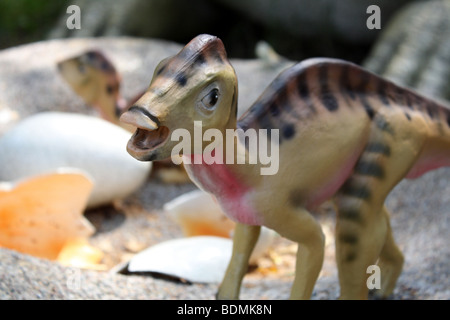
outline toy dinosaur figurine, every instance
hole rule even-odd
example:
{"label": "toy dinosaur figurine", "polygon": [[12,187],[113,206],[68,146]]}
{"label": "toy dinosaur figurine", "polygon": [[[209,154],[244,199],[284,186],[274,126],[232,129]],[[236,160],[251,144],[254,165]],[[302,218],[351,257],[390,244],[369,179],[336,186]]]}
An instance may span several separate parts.
{"label": "toy dinosaur figurine", "polygon": [[[120,115],[132,105],[143,95],[145,91],[140,92],[127,102],[120,93],[121,77],[117,71],[112,61],[105,56],[102,52],[95,50],[89,50],[79,55],[60,61],[57,66],[61,75],[78,95],[82,97],[84,101],[98,111],[102,118],[122,127],[127,130],[133,132],[136,128],[119,121]],[[160,179],[166,183],[185,183],[189,180],[183,168],[175,166],[169,162],[161,162],[155,166],[153,171]]]}
{"label": "toy dinosaur figurine", "polygon": [[86,103],[94,107],[104,119],[113,123],[121,126],[130,131],[134,131],[134,128],[119,122],[119,115],[124,111],[140,97],[143,93],[140,94],[128,102],[123,99],[120,93],[120,89],[121,77],[112,63],[104,54],[96,50],[90,50],[80,55],[65,60],[58,63],[58,70],[62,76],[76,93],[81,96]]}
{"label": "toy dinosaur figurine", "polygon": [[[148,90],[129,110],[122,115],[121,120],[138,128],[128,143],[127,150],[132,156],[143,161],[167,159],[178,142],[169,138],[175,129],[182,128],[194,136],[194,122],[202,121],[203,130],[214,128],[225,134],[227,129],[273,129],[279,129],[279,171],[273,175],[260,175],[261,164],[216,163],[208,164],[206,160],[196,164],[189,160],[203,155],[184,150],[183,159],[191,179],[201,188],[215,196],[225,213],[238,223],[234,234],[233,254],[226,274],[218,292],[218,298],[238,298],[241,282],[246,271],[249,257],[263,225],[298,243],[297,263],[291,298],[309,299],[323,262],[324,250],[324,236],[320,226],[310,212],[326,199],[333,199],[338,212],[336,231],[336,253],[342,299],[367,299],[367,267],[378,262],[381,272],[381,287],[378,294],[384,297],[392,292],[403,265],[403,256],[394,242],[384,201],[391,189],[404,177],[415,178],[432,169],[450,165],[450,109],[377,76],[351,63],[333,59],[312,59],[304,61],[282,72],[263,93],[246,114],[237,121],[237,81],[233,67],[229,64],[222,41],[210,35],[199,35],[175,56],[162,61],[156,69]],[[242,152],[249,152],[245,141],[234,139],[235,147]],[[228,150],[223,150],[224,158]]]}

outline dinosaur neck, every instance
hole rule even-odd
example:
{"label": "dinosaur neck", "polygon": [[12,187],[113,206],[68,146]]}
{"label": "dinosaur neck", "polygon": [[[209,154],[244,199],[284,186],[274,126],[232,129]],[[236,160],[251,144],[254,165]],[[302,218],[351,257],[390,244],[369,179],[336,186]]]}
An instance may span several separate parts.
{"label": "dinosaur neck", "polygon": [[227,153],[227,148],[226,144],[218,145],[216,149],[210,153],[184,155],[183,157],[186,171],[194,183],[203,190],[215,196],[224,211],[232,220],[251,225],[261,225],[261,222],[257,215],[246,199],[246,197],[258,183],[258,176],[255,172],[255,165],[243,164],[237,163],[238,154],[245,151],[245,146],[239,141],[236,138],[233,144],[229,144],[234,147],[235,152],[232,154]]}
{"label": "dinosaur neck", "polygon": [[183,160],[186,170],[193,181],[201,188],[219,197],[226,194],[229,199],[233,195],[238,195],[251,186],[256,184],[260,176],[259,172],[261,166],[259,162],[254,163],[250,162],[249,153],[241,138],[236,134],[235,119],[234,121],[234,129],[232,125],[213,138],[214,142],[204,141],[201,148],[194,146],[192,148],[192,154],[183,154]]}

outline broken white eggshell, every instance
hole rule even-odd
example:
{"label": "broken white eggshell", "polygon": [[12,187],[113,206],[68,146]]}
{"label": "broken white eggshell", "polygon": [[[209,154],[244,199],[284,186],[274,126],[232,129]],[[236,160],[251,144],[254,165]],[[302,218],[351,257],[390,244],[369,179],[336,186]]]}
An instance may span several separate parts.
{"label": "broken white eggshell", "polygon": [[[218,204],[211,195],[201,190],[195,190],[186,193],[170,201],[163,206],[164,210],[169,217],[180,226],[186,237],[207,235],[216,236],[227,238],[231,238],[236,224],[226,216]],[[260,236],[250,259],[250,264],[256,264],[258,258],[265,254],[272,244],[275,239],[276,233],[262,226]]]}
{"label": "broken white eggshell", "polygon": [[[150,247],[139,253],[130,260],[126,268],[129,273],[148,272],[158,273],[186,280],[193,283],[220,283],[223,279],[226,270],[231,257],[233,244],[231,239],[212,236],[196,236],[192,237],[171,240],[160,243]],[[256,261],[259,255],[267,250],[262,251],[255,248],[250,261]],[[274,232],[270,232],[273,237]]]}
{"label": "broken white eggshell", "polygon": [[146,180],[151,169],[151,162],[139,162],[127,153],[126,146],[131,134],[125,130],[102,119],[84,115],[58,112],[46,112],[34,115],[24,119],[4,134],[0,139],[0,181],[13,181],[52,171],[59,167],[74,167],[85,171],[93,178],[94,188],[88,202],[88,208],[109,203],[115,199],[122,198],[137,190]]}
{"label": "broken white eggshell", "polygon": [[[182,195],[164,205],[164,209],[171,218],[180,225],[187,237],[163,242],[146,249],[139,253],[130,260],[126,269],[129,273],[138,272],[155,272],[183,279],[195,283],[218,283],[222,280],[231,257],[233,244],[230,238],[236,224],[227,218],[219,206],[210,195],[200,190],[196,190]],[[267,252],[276,237],[276,233],[262,226],[259,239],[250,258],[249,264],[256,264],[258,259]]]}
{"label": "broken white eggshell", "polygon": [[231,256],[232,243],[230,239],[210,236],[198,236],[171,240],[163,242],[148,248],[139,253],[130,260],[127,268],[129,272],[155,272],[186,280],[195,283],[219,283],[222,279]]}
{"label": "broken white eggshell", "polygon": [[219,237],[229,238],[235,226],[234,222],[227,218],[212,196],[201,190],[195,190],[181,195],[163,205],[163,209],[168,216],[181,227],[184,235],[188,237],[193,236],[206,235],[221,236]]}

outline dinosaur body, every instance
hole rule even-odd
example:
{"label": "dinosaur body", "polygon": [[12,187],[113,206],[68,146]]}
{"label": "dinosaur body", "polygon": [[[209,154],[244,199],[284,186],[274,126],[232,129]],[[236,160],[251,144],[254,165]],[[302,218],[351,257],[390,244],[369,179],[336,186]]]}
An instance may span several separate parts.
{"label": "dinosaur body", "polygon": [[[298,243],[296,274],[290,298],[309,298],[323,262],[324,240],[321,228],[310,212],[323,201],[333,198],[338,214],[336,233],[336,252],[342,298],[367,298],[366,269],[379,259],[383,282],[379,295],[386,296],[391,293],[402,268],[403,256],[395,244],[390,230],[388,213],[384,206],[384,200],[393,187],[404,177],[416,177],[434,168],[450,165],[450,110],[407,89],[398,86],[348,62],[331,59],[311,59],[298,64],[280,74],[247,112],[237,122],[237,81],[220,39],[203,34],[190,42],[178,55],[163,61],[156,70],[149,88],[142,98],[122,116],[122,121],[139,127],[128,144],[129,153],[141,160],[160,160],[169,157],[175,144],[168,136],[179,127],[194,133],[194,121],[202,121],[203,129],[214,128],[225,134],[226,129],[254,129],[279,130],[279,171],[273,175],[260,175],[261,164],[215,163],[185,161],[204,156],[195,152],[183,154],[186,169],[192,180],[201,188],[215,196],[227,215],[238,223],[235,231],[233,255],[218,294],[218,298],[237,298],[249,257],[258,237],[261,225],[267,226],[285,237]],[[248,147],[244,141],[235,139],[236,153],[248,153]],[[226,148],[218,148],[219,152],[226,158]],[[203,149],[211,142],[204,142]]]}

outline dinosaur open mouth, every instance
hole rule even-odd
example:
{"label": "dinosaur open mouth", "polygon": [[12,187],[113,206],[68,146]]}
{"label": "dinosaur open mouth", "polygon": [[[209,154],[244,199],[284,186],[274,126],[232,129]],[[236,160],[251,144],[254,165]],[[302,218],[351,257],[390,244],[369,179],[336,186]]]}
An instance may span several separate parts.
{"label": "dinosaur open mouth", "polygon": [[147,154],[163,145],[168,139],[170,130],[166,126],[161,126],[154,130],[147,130],[140,128],[138,128],[131,138],[127,146],[128,151],[134,156],[138,157]]}

